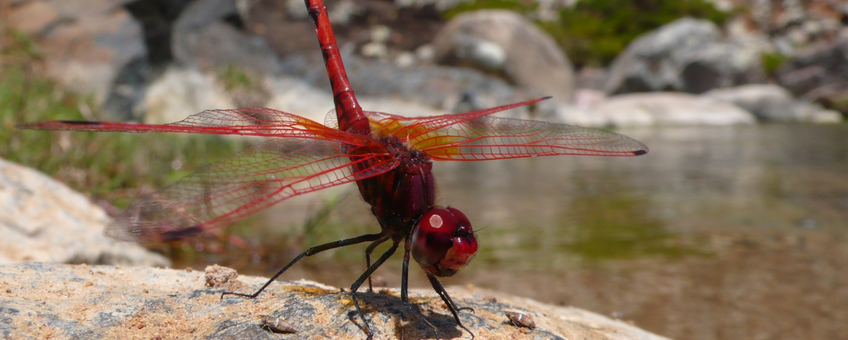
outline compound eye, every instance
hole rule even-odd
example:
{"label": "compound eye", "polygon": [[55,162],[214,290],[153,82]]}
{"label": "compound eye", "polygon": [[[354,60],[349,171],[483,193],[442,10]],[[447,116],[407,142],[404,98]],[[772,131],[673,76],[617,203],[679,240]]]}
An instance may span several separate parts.
{"label": "compound eye", "polygon": [[424,269],[433,274],[441,277],[453,275],[460,269],[467,264],[476,253],[478,246],[470,223],[467,217],[456,208],[433,208],[424,213],[419,220],[412,237],[412,256]]}

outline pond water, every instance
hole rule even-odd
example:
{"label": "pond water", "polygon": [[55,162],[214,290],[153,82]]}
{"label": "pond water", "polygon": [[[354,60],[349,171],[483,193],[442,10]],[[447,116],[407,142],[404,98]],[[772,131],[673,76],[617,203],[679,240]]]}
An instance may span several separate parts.
{"label": "pond water", "polygon": [[[629,321],[640,327],[676,339],[844,339],[848,333],[848,125],[760,125],[728,127],[678,127],[618,131],[648,144],[650,151],[646,156],[618,158],[586,157],[552,157],[486,162],[438,162],[435,167],[439,188],[439,203],[460,208],[473,222],[481,246],[478,257],[461,273],[443,281],[448,285],[472,285],[500,290],[554,304],[571,305]],[[367,209],[350,187],[284,202],[255,220],[269,226],[252,229],[259,234],[274,232],[304,235],[301,222],[316,212],[327,197],[342,197],[325,221],[300,238],[299,247],[378,230]],[[308,278],[347,288],[363,270],[362,248],[353,247],[298,265],[285,279]],[[400,255],[376,272],[391,288],[400,285]],[[258,274],[269,275],[301,249],[288,249]],[[426,279],[415,269],[410,277],[412,286],[427,287]]]}

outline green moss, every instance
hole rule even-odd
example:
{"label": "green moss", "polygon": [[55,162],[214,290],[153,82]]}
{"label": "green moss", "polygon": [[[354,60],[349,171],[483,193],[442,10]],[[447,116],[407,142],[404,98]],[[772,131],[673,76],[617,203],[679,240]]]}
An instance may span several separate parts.
{"label": "green moss", "polygon": [[217,77],[227,91],[230,92],[242,90],[254,90],[260,87],[260,77],[245,69],[235,64],[231,64],[227,66],[220,68],[217,73]]}
{"label": "green moss", "polygon": [[475,0],[468,2],[460,2],[454,7],[445,9],[441,14],[443,19],[449,20],[458,15],[465,12],[487,9],[496,9],[513,11],[518,13],[525,14],[535,11],[538,6],[537,4],[531,2],[514,0]]}
{"label": "green moss", "polygon": [[779,68],[783,66],[789,59],[789,57],[777,52],[771,53],[765,53],[761,55],[762,64],[764,69],[767,74],[771,75],[775,75]]}
{"label": "green moss", "polygon": [[[719,25],[724,24],[733,13],[720,11],[707,1],[701,0],[643,0],[639,1],[621,0],[578,0],[574,6],[560,11],[558,20],[551,22],[536,22],[540,27],[553,37],[577,66],[592,65],[598,66],[608,64],[625,49],[628,44],[640,35],[683,17],[691,17],[709,20]],[[484,9],[508,9],[524,14],[536,9],[522,1],[497,0],[499,1],[475,1],[457,6],[443,12],[446,19],[465,11]]]}

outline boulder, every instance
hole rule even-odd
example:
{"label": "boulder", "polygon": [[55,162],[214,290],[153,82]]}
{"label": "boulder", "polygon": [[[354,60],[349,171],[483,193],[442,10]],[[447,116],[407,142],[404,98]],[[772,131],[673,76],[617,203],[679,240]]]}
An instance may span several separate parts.
{"label": "boulder", "polygon": [[848,62],[848,36],[832,41],[821,42],[799,50],[791,56],[791,60],[783,65],[778,72],[778,80],[780,84],[796,95],[805,99],[838,109],[844,113],[848,111],[845,101],[848,95],[848,70],[845,66]]}
{"label": "boulder", "polygon": [[66,86],[82,92],[92,94],[96,104],[100,105],[111,118],[122,120],[134,118],[133,110],[143,97],[143,88],[149,76],[146,47],[142,27],[123,6],[129,0],[22,0],[9,7],[9,12],[0,15],[0,19],[11,27],[33,36],[43,51],[47,75]]}
{"label": "boulder", "polygon": [[[304,117],[317,122],[325,123],[329,113],[333,108],[333,99],[329,91],[319,89],[299,79],[282,77],[267,78],[268,86],[274,94],[266,106],[272,108]],[[365,110],[382,112],[411,117],[429,116],[446,114],[448,112],[410,101],[384,97],[357,96],[360,104]],[[335,114],[333,110],[332,117],[335,122]]]}
{"label": "boulder", "polygon": [[631,94],[608,97],[604,102],[591,108],[594,125],[625,126],[681,125],[718,125],[751,124],[756,122],[755,116],[733,104],[706,97],[681,93],[654,93]]}
{"label": "boulder", "polygon": [[758,44],[740,43],[723,41],[719,28],[710,21],[687,18],[682,18],[661,27],[636,39],[613,62],[603,90],[609,94],[621,94],[637,92],[678,91],[699,94],[711,89],[764,81],[764,73],[761,66],[762,47]]}
{"label": "boulder", "polygon": [[823,109],[819,106],[799,100],[795,100],[789,91],[779,86],[771,84],[765,85],[752,84],[737,87],[711,90],[703,96],[734,104],[752,113],[761,121],[782,122],[837,122],[841,120],[841,115],[832,111]]}
{"label": "boulder", "polygon": [[213,75],[203,73],[196,67],[187,67],[171,66],[151,84],[145,95],[144,104],[147,110],[144,120],[145,123],[154,124],[162,124],[175,122],[181,120],[190,115],[209,109],[226,109],[235,108],[235,104]]}
{"label": "boulder", "polygon": [[[298,338],[365,339],[365,334],[348,292],[309,281],[277,281],[255,299],[233,296],[221,297],[225,290],[252,293],[268,280],[260,277],[236,277],[234,271],[210,266],[206,272],[136,267],[69,265],[38,263],[0,265],[0,333],[12,338],[47,338],[60,334],[68,338],[155,339],[161,338],[212,339],[259,339]],[[560,307],[481,289],[447,287],[456,305],[473,308],[474,312],[460,311],[459,317],[478,339],[626,339],[659,340],[666,339],[622,322],[572,307]],[[377,339],[470,338],[470,334],[458,327],[437,294],[431,290],[410,290],[410,306],[402,304],[398,289],[384,289],[377,293],[366,293],[363,288],[359,295],[361,305]]]}
{"label": "boulder", "polygon": [[573,66],[565,54],[561,51],[552,38],[538,28],[531,22],[515,12],[500,10],[482,10],[460,14],[451,20],[438,32],[432,43],[437,61],[453,65],[470,65],[480,69],[504,74],[511,82],[546,95],[552,95],[559,99],[566,100],[571,99],[575,81]]}
{"label": "boulder", "polygon": [[276,54],[262,37],[243,32],[225,20],[238,15],[237,8],[235,0],[197,0],[188,5],[174,24],[173,33],[173,48],[175,60],[183,65],[199,67],[203,69],[211,68],[216,69],[233,65],[237,65],[261,74],[272,74],[278,71],[278,62]]}
{"label": "boulder", "polygon": [[103,231],[110,220],[101,207],[95,205],[87,198],[64,185],[34,170],[0,159],[0,236],[0,264],[36,261],[60,263],[117,264],[156,266],[168,266],[171,262],[162,256],[148,251],[138,245],[121,243],[103,236]]}
{"label": "boulder", "polygon": [[[425,65],[409,67],[400,67],[393,64],[364,59],[351,55],[343,55],[347,73],[357,97],[386,98],[403,98],[404,101],[418,105],[431,107],[437,110],[455,113],[487,108],[526,100],[542,94],[535,93],[531,94],[515,88],[504,81],[476,70],[434,65]],[[315,52],[306,54],[292,54],[282,58],[282,76],[302,79],[312,86],[329,93],[330,87],[321,56]],[[325,110],[332,109],[332,102],[315,102],[310,104]],[[527,108],[512,110],[517,116],[525,113]],[[407,115],[403,112],[388,112],[400,115]],[[372,109],[363,105],[364,110]]]}

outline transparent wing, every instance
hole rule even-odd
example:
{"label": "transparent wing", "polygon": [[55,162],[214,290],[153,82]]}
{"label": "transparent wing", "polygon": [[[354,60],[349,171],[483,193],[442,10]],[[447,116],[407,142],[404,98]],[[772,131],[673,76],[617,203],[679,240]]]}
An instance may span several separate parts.
{"label": "transparent wing", "polygon": [[434,159],[443,160],[485,160],[557,155],[633,156],[641,155],[648,152],[648,148],[640,142],[626,136],[603,130],[555,123],[495,117],[483,117],[473,120],[459,123],[420,135],[408,142],[416,148],[425,151]]}
{"label": "transparent wing", "polygon": [[[480,110],[467,112],[459,114],[451,114],[435,116],[421,117],[406,117],[387,113],[368,111],[364,112],[369,119],[372,131],[376,132],[375,138],[391,135],[392,136],[409,136],[414,137],[435,130],[458,123],[490,115],[499,112],[536,103],[551,98],[549,97],[538,98],[538,99]],[[331,110],[325,117],[325,125],[336,130],[338,126],[335,110]]]}
{"label": "transparent wing", "polygon": [[365,112],[371,122],[372,130],[378,136],[391,135],[400,138],[416,149],[426,151],[433,159],[444,160],[486,160],[559,155],[634,156],[648,153],[648,148],[640,142],[628,137],[608,131],[563,124],[526,120],[495,117],[489,116],[494,113],[521,106],[532,104],[545,99],[541,98],[534,100],[478,111],[429,117],[411,118],[376,112]]}
{"label": "transparent wing", "polygon": [[267,108],[256,107],[252,108],[215,110],[207,110],[190,116],[181,121],[168,124],[148,124],[86,121],[50,121],[22,124],[16,127],[24,129],[55,130],[134,132],[171,132],[234,135],[311,138],[333,139],[338,141],[345,133],[300,116]]}
{"label": "transparent wing", "polygon": [[381,146],[373,142],[369,145],[354,147],[342,142],[318,140],[274,139],[243,151],[227,159],[205,166],[177,182],[135,203],[117,218],[107,231],[108,235],[119,239],[145,242],[176,239],[225,225],[259,211],[288,198],[317,190],[374,176],[390,170],[396,166],[396,160]]}

